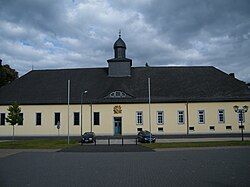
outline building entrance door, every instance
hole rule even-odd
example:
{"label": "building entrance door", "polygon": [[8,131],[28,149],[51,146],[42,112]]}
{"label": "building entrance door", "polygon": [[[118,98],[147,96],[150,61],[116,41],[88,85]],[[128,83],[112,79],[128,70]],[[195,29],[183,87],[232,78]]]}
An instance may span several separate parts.
{"label": "building entrance door", "polygon": [[114,117],[114,131],[115,135],[121,135],[122,133],[122,118],[120,117]]}

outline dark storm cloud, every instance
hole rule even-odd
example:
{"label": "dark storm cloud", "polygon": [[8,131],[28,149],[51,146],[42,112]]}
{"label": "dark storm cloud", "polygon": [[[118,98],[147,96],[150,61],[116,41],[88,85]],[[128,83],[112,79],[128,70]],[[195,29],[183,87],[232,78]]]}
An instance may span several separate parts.
{"label": "dark storm cloud", "polygon": [[[217,1],[208,0],[208,1],[193,0],[185,1],[159,1],[152,1],[150,6],[144,7],[141,11],[145,17],[146,22],[151,23],[154,28],[157,28],[158,33],[162,38],[162,42],[167,42],[182,50],[193,49],[200,54],[200,58],[183,59],[182,63],[190,65],[213,65],[222,69],[228,72],[235,71],[244,73],[235,73],[240,77],[250,81],[249,57],[250,37],[250,1],[221,0]],[[178,59],[171,58],[178,63]]]}
{"label": "dark storm cloud", "polygon": [[210,65],[215,66],[228,73],[235,72],[238,78],[250,82],[249,52],[250,44],[250,1],[246,0],[235,1],[231,0],[189,0],[185,1],[179,0],[143,0],[131,1],[123,0],[119,1],[91,0],[80,1],[60,0],[1,0],[0,5],[0,58],[23,74],[30,70],[32,65],[38,69],[85,67],[100,67],[107,66],[106,60],[113,57],[113,44],[118,36],[118,30],[122,29],[122,37],[127,45],[127,56],[133,59],[134,66],[141,66],[147,62],[151,65]]}
{"label": "dark storm cloud", "polygon": [[16,23],[23,25],[27,27],[34,28],[47,33],[47,32],[51,32],[52,33],[59,30],[56,29],[58,25],[62,24],[64,11],[65,7],[63,1],[57,0],[51,1],[35,0],[20,0],[22,1],[14,0],[4,0],[2,1],[1,2],[0,11],[1,19],[2,19],[9,22]]}
{"label": "dark storm cloud", "polygon": [[[144,9],[145,15],[146,20],[156,27],[163,33],[167,33],[169,37],[173,40],[178,40],[178,44],[182,44],[181,40],[182,41],[186,41],[190,39],[195,38],[203,32],[207,32],[210,37],[223,35],[227,34],[231,35],[235,27],[239,26],[243,23],[249,22],[250,14],[249,8],[250,6],[250,1],[246,0],[239,1],[231,0],[221,0],[217,1],[211,0],[203,1],[197,0],[179,1],[181,0],[173,1],[158,1],[160,0],[150,3],[152,4]],[[249,28],[245,31],[249,32]]]}

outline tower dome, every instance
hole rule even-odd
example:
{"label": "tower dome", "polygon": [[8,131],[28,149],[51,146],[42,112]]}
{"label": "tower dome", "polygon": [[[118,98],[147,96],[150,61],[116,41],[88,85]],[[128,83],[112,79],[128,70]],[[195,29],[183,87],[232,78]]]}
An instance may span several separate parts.
{"label": "tower dome", "polygon": [[121,32],[119,32],[119,37],[114,44],[113,49],[114,47],[115,58],[126,58],[126,54],[125,49],[126,51],[126,45],[124,41],[122,40],[121,36]]}
{"label": "tower dome", "polygon": [[121,39],[120,34],[119,37],[114,44],[113,48],[115,49],[118,48],[125,48],[126,50],[126,45],[124,41]]}
{"label": "tower dome", "polygon": [[113,46],[114,50],[114,58],[107,60],[109,67],[108,76],[113,77],[127,77],[131,76],[131,72],[132,60],[127,58],[126,57],[126,45],[124,41],[122,40],[121,35],[121,30],[119,33],[119,37],[116,41]]}

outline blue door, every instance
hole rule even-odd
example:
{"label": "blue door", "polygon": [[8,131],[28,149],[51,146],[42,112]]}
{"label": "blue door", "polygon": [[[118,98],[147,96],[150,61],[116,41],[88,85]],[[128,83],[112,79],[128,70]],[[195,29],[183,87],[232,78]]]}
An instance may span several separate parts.
{"label": "blue door", "polygon": [[115,135],[121,135],[122,133],[122,118],[120,117],[114,117],[114,131]]}

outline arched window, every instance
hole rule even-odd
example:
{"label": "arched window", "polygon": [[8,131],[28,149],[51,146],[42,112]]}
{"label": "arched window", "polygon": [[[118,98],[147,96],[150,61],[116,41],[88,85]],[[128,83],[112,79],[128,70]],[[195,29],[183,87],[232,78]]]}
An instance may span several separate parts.
{"label": "arched window", "polygon": [[115,98],[125,98],[126,97],[126,93],[125,93],[121,91],[115,91],[111,93],[110,92],[110,97]]}

